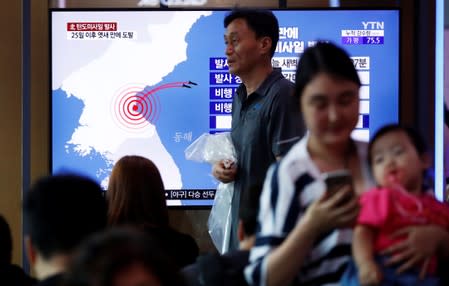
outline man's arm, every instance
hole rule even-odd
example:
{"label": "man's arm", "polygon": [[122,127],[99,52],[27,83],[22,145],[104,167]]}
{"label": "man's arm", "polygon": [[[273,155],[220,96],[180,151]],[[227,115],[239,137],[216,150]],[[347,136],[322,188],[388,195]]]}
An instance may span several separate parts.
{"label": "man's arm", "polygon": [[270,121],[267,126],[269,139],[272,145],[272,151],[276,158],[283,156],[290,148],[292,146],[301,139],[305,132],[305,129],[301,114],[298,100],[292,95],[294,87],[287,85],[280,89],[276,95],[272,103],[270,115]]}

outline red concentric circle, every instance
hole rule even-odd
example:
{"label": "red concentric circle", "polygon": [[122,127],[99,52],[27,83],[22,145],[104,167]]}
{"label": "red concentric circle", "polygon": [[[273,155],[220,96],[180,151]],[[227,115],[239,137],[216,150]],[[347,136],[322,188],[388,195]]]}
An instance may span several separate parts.
{"label": "red concentric circle", "polygon": [[127,86],[119,90],[116,94],[112,103],[112,114],[114,119],[120,126],[128,130],[138,131],[146,127],[150,124],[154,125],[159,117],[160,102],[158,97],[155,93],[150,91],[143,85],[139,86],[136,85],[132,86]]}

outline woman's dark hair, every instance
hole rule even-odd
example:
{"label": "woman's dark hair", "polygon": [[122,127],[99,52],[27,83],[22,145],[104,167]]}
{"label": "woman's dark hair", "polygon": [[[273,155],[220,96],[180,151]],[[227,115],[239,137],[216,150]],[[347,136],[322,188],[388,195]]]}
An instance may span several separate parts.
{"label": "woman's dark hair", "polygon": [[324,42],[318,42],[316,45],[305,50],[299,60],[296,73],[295,90],[295,96],[300,98],[306,85],[316,77],[320,73],[326,73],[339,79],[343,79],[351,81],[355,83],[360,87],[361,83],[356,70],[352,61],[348,54],[341,48],[332,43]]}
{"label": "woman's dark hair", "polygon": [[124,156],[114,165],[110,178],[107,192],[108,208],[108,223],[111,225],[123,225],[125,224],[144,227],[145,226],[159,226],[164,227],[169,225],[168,212],[165,199],[165,191],[162,179],[159,171],[155,164],[149,159],[139,156]]}
{"label": "woman's dark hair", "polygon": [[137,264],[143,266],[146,271],[156,277],[162,286],[173,286],[184,285],[184,282],[177,272],[177,267],[173,266],[164,253],[162,253],[161,248],[143,232],[129,228],[112,228],[105,232],[94,235],[83,244],[74,258],[66,274],[62,285],[67,286],[105,286],[114,285],[114,280],[119,272],[133,265]]}

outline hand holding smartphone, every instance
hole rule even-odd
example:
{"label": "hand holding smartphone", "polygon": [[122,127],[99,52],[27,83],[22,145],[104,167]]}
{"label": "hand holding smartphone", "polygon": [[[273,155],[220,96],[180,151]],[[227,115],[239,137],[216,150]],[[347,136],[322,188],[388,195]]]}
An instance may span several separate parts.
{"label": "hand holding smartphone", "polygon": [[350,186],[351,188],[354,193],[352,176],[351,174],[348,170],[342,169],[343,170],[338,170],[326,173],[323,174],[325,184],[326,184],[327,191],[331,197],[333,195],[340,190],[345,186]]}

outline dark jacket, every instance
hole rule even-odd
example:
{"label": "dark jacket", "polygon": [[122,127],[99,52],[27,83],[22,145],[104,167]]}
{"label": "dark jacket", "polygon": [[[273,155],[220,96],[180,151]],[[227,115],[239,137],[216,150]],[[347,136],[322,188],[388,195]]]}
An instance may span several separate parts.
{"label": "dark jacket", "polygon": [[244,278],[243,271],[249,260],[249,251],[237,250],[220,255],[218,254],[209,254],[199,257],[197,263],[188,266],[182,269],[181,273],[189,286],[223,286],[227,285],[240,286],[248,286]]}
{"label": "dark jacket", "polygon": [[199,249],[197,244],[193,238],[189,235],[179,232],[171,228],[153,227],[145,227],[144,231],[148,234],[151,239],[158,243],[165,253],[166,253],[173,263],[177,265],[179,269],[190,264],[194,263],[199,253]]}

